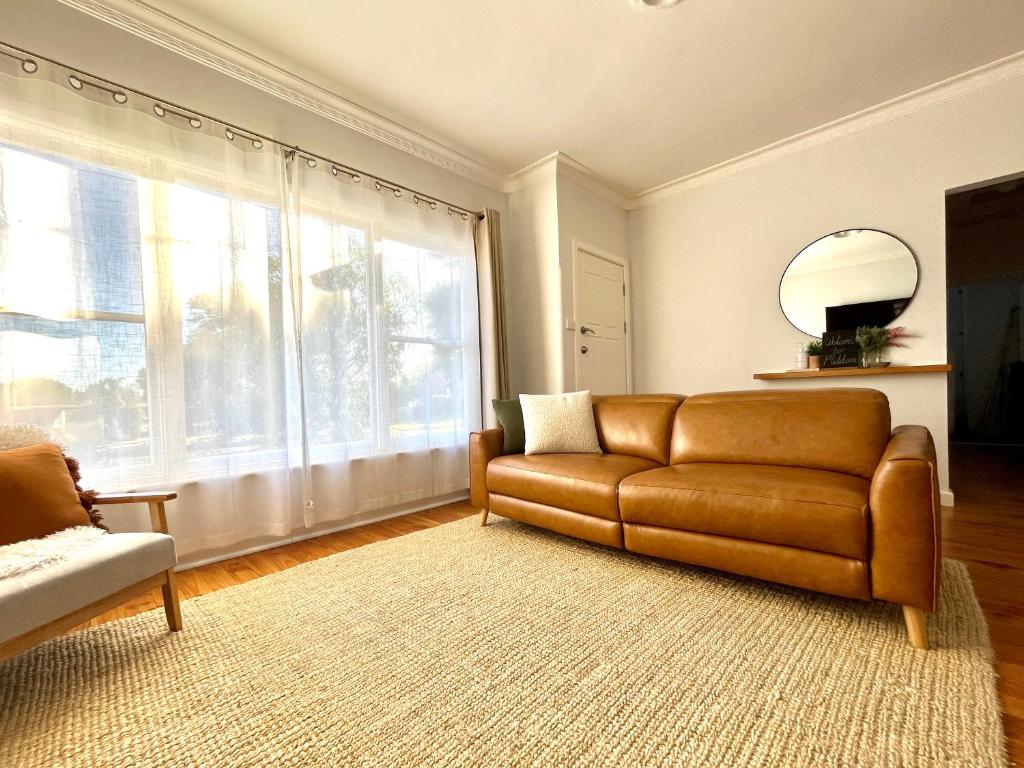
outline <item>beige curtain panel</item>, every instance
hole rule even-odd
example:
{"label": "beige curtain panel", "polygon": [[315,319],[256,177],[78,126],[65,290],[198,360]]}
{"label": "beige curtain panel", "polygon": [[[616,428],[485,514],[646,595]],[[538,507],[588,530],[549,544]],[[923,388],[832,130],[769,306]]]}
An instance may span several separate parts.
{"label": "beige curtain panel", "polygon": [[500,219],[498,211],[488,208],[477,224],[475,234],[479,303],[481,370],[481,401],[484,421],[487,426],[496,426],[497,422],[490,404],[491,399],[506,399],[510,396],[503,267],[501,244]]}

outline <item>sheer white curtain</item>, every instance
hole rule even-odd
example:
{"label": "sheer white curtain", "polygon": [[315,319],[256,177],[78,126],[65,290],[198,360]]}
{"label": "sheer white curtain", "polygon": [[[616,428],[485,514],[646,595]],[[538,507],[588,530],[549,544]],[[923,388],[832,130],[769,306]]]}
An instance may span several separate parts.
{"label": "sheer white curtain", "polygon": [[[466,488],[465,435],[479,420],[479,370],[471,223],[385,191],[288,157],[276,146],[226,126],[40,62],[32,72],[0,56],[0,422],[31,422],[50,430],[81,461],[85,483],[104,491],[168,487],[181,495],[170,514],[180,554],[185,561],[286,538],[315,525],[337,524]],[[106,513],[115,530],[143,524],[143,511],[124,507]]]}
{"label": "sheer white curtain", "polygon": [[288,170],[296,294],[299,313],[301,366],[312,477],[312,522],[321,523],[464,490],[467,486],[467,433],[480,425],[479,348],[476,308],[476,279],[471,222],[441,206],[406,193],[399,199],[388,186],[378,190],[371,180],[354,181],[350,174],[321,162],[315,166],[300,155],[292,157]]}

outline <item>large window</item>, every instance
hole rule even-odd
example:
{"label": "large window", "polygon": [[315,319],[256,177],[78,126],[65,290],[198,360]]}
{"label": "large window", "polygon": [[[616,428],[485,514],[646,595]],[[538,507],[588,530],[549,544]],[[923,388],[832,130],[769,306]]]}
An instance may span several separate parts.
{"label": "large window", "polygon": [[[280,210],[274,205],[189,184],[157,181],[67,159],[0,145],[0,413],[6,421],[34,423],[54,432],[75,450],[92,481],[137,485],[156,480],[217,476],[229,460],[233,469],[284,466],[291,408],[296,407],[287,382],[289,296]],[[461,444],[468,426],[463,397],[467,340],[463,338],[463,259],[414,231],[390,231],[378,222],[313,214],[301,215],[301,351],[307,433],[314,461]]]}

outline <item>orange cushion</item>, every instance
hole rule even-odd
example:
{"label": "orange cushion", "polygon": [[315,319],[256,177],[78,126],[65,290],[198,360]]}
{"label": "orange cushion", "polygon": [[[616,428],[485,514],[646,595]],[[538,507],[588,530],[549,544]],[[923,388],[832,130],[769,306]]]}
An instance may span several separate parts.
{"label": "orange cushion", "polygon": [[44,443],[0,452],[0,546],[24,540],[42,537],[73,526],[90,525],[90,516],[83,507],[59,445]]}

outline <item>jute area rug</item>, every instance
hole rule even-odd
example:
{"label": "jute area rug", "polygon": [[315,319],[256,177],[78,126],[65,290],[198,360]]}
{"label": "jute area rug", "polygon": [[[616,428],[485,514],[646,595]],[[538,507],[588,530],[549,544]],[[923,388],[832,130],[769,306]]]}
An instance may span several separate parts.
{"label": "jute area rug", "polygon": [[0,765],[22,768],[69,766],[536,766],[971,766],[1006,766],[988,631],[963,564],[946,561],[941,610],[930,624],[935,650],[922,652],[909,648],[898,607],[838,599],[600,548],[494,517],[485,529],[472,518],[346,552],[184,602],[185,631],[170,635],[159,610],[55,640],[0,666]]}

